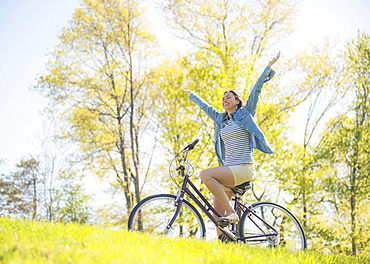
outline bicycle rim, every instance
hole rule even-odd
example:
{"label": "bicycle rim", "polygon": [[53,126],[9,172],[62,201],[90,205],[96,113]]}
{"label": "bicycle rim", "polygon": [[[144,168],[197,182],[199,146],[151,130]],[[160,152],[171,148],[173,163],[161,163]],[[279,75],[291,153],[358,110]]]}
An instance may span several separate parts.
{"label": "bicycle rim", "polygon": [[179,215],[173,224],[171,228],[167,228],[169,222],[173,217],[177,208],[176,201],[176,196],[168,194],[152,195],[144,199],[135,206],[130,215],[127,229],[155,235],[165,235],[171,237],[190,237],[201,238],[205,237],[205,225],[198,211],[191,204],[184,200],[183,201]]}
{"label": "bicycle rim", "polygon": [[[298,221],[291,212],[280,205],[268,202],[260,202],[252,205],[256,216],[253,214],[246,211],[242,216],[240,222],[240,233],[241,237],[260,236],[262,237],[246,239],[246,242],[252,245],[263,247],[283,247],[292,250],[304,250],[306,247],[306,240],[303,229]],[[268,224],[263,223],[257,216],[265,220],[264,221]],[[262,236],[267,234],[269,236]]]}

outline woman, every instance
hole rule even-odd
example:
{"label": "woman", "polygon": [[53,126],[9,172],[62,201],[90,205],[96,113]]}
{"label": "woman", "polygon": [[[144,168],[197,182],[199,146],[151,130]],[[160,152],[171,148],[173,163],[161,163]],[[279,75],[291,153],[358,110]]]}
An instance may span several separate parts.
{"label": "woman", "polygon": [[239,222],[239,218],[229,202],[233,194],[226,186],[233,187],[252,180],[254,175],[254,170],[253,149],[255,148],[267,153],[273,153],[267,142],[261,130],[255,122],[253,118],[256,112],[257,104],[262,88],[263,84],[271,79],[275,73],[271,68],[280,56],[280,51],[269,63],[254,86],[245,105],[241,97],[234,91],[226,91],[223,96],[222,105],[225,112],[220,112],[208,104],[201,98],[191,91],[185,86],[184,91],[189,94],[190,100],[196,103],[216,124],[216,153],[222,165],[223,166],[211,168],[203,170],[200,174],[201,179],[206,186],[214,196],[214,206],[217,212],[224,216],[217,218],[218,221],[227,221],[231,223]]}

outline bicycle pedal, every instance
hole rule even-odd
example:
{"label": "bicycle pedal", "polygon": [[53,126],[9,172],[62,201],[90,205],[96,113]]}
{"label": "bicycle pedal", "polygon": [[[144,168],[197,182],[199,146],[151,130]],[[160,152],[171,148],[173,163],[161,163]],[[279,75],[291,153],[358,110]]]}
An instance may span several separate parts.
{"label": "bicycle pedal", "polygon": [[219,226],[219,228],[223,233],[224,234],[220,234],[219,239],[223,242],[236,242],[237,240],[237,238],[234,231],[232,231],[227,228],[223,228]]}
{"label": "bicycle pedal", "polygon": [[224,234],[223,233],[218,236],[218,240],[219,240],[224,243],[228,243],[232,241],[231,239]]}
{"label": "bicycle pedal", "polygon": [[217,221],[218,226],[222,228],[226,227],[230,225],[230,222],[226,220],[221,220]]}

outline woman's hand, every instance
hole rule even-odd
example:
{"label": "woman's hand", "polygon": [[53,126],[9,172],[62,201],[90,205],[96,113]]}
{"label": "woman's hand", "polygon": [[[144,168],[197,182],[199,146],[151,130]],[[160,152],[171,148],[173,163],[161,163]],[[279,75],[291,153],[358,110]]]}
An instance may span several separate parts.
{"label": "woman's hand", "polygon": [[268,65],[270,68],[274,65],[272,64],[275,64],[279,58],[281,53],[279,52],[281,51],[279,51],[276,56],[276,57],[273,58],[268,64]]}
{"label": "woman's hand", "polygon": [[186,93],[191,94],[194,92],[190,90],[186,87],[183,88]]}

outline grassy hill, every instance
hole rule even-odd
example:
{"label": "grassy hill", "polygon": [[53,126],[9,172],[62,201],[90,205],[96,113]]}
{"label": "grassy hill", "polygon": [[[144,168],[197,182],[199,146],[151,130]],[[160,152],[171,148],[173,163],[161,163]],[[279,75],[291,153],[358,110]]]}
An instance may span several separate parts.
{"label": "grassy hill", "polygon": [[283,263],[341,263],[345,264],[356,263],[369,263],[369,260],[335,255],[326,255],[308,251],[302,252],[290,252],[280,249],[261,249],[239,244],[224,244],[216,241],[173,239],[162,237],[153,238],[143,234],[130,232],[125,230],[114,230],[93,226],[85,225],[39,222],[23,220],[15,220],[7,218],[0,218],[0,263],[81,263],[85,264],[96,263],[161,263],[165,264],[184,263],[248,263],[259,264],[272,263],[276,264]]}

